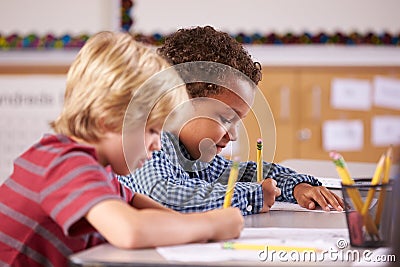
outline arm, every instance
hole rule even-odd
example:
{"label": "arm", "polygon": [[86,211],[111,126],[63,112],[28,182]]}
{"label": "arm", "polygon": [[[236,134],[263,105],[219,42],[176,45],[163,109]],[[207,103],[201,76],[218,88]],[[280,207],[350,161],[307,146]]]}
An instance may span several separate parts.
{"label": "arm", "polygon": [[[229,162],[213,162],[207,169],[201,170],[196,173],[188,173],[182,166],[175,164],[165,155],[163,151],[153,153],[153,158],[133,174],[130,183],[138,185],[143,188],[150,197],[168,207],[181,212],[193,212],[204,211],[222,207],[226,190],[226,185],[221,174],[227,168],[229,176]],[[239,208],[243,214],[248,214],[257,212],[262,208],[263,204],[261,185],[254,183],[238,182],[235,187],[234,195],[232,201],[232,205]]]}
{"label": "arm", "polygon": [[167,211],[172,212],[174,211],[165,207],[159,203],[153,200],[147,196],[139,193],[136,193],[133,198],[131,202],[131,205],[137,209],[144,209],[148,208],[164,210]]}
{"label": "arm", "polygon": [[307,183],[313,186],[320,186],[321,184],[317,179],[310,175],[300,174],[289,168],[273,163],[268,163],[264,162],[264,176],[275,179],[277,181],[277,185],[281,190],[282,193],[280,197],[277,198],[277,201],[286,201],[296,203],[296,199],[294,195],[294,189],[298,184],[303,183]]}
{"label": "arm", "polygon": [[276,179],[278,186],[282,192],[281,196],[276,199],[279,201],[283,201],[296,202],[303,207],[311,209],[315,208],[316,203],[320,205],[324,210],[329,211],[328,203],[337,210],[342,211],[343,203],[342,199],[331,191],[321,185],[321,184],[317,179],[310,175],[300,174],[290,169],[277,164],[271,164],[271,167],[267,173],[268,177]]}
{"label": "arm", "polygon": [[[118,247],[128,249],[180,244],[192,242],[203,242],[211,240],[224,240],[238,237],[243,226],[243,218],[240,214],[239,210],[235,208],[221,209],[203,213],[184,214],[174,213],[158,209],[144,209],[140,210],[133,208],[121,200],[108,199],[100,202],[91,208],[85,216],[89,223],[94,227],[112,244]],[[137,199],[138,205],[142,205],[140,199]],[[147,205],[150,203],[146,199]]]}

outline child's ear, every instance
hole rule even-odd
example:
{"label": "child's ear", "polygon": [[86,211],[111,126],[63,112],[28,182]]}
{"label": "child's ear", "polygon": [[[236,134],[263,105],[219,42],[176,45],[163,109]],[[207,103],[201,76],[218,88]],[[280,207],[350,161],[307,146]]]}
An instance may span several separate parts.
{"label": "child's ear", "polygon": [[100,132],[104,134],[105,133],[111,130],[111,129],[108,128],[106,124],[106,119],[104,117],[100,117],[98,120],[98,124]]}

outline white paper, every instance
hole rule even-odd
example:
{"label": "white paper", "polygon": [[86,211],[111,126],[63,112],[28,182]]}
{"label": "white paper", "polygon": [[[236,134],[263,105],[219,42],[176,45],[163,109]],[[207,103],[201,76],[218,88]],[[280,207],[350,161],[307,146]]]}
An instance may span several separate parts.
{"label": "white paper", "polygon": [[339,178],[334,178],[318,177],[314,177],[317,179],[323,184],[321,185],[330,189],[340,189],[342,188],[341,183],[341,179]]}
{"label": "white paper", "polygon": [[[320,206],[318,206],[313,210],[301,207],[299,204],[286,202],[276,201],[273,205],[270,210],[283,211],[290,211],[309,212],[328,212],[323,210]],[[337,211],[330,205],[329,204],[330,209],[329,213],[342,213],[345,211]],[[373,198],[369,207],[370,208],[371,208],[377,203],[378,199],[374,198]],[[366,198],[362,198],[364,203]]]}
{"label": "white paper", "polygon": [[1,76],[0,79],[0,147],[0,183],[11,174],[13,160],[21,153],[35,142],[41,138],[43,134],[51,132],[49,122],[55,119],[60,112],[63,102],[63,97],[65,89],[65,83],[66,77],[63,75],[54,75],[50,76],[40,75],[21,75],[17,76]]}
{"label": "white paper", "polygon": [[371,84],[369,80],[353,79],[339,79],[337,78],[332,80],[331,85],[331,92],[330,101],[333,108],[339,109],[362,110],[369,110],[371,106],[371,94],[372,88]]}
{"label": "white paper", "polygon": [[400,110],[400,79],[390,78],[378,76],[374,78],[374,92],[373,96],[375,105],[381,107],[392,109]]}
{"label": "white paper", "polygon": [[323,123],[322,128],[322,135],[323,149],[326,151],[336,150],[337,151],[358,151],[363,148],[364,140],[364,131],[363,122],[360,120],[328,120]]}
{"label": "white paper", "polygon": [[[235,242],[264,245],[278,245],[316,248],[322,250],[327,250],[337,249],[337,242],[340,240],[348,243],[349,241],[347,228],[330,229],[284,228],[244,228],[240,238],[230,241]],[[163,247],[158,247],[157,252],[169,261],[197,262],[230,261],[234,260],[253,261],[260,262],[259,255],[260,252],[256,250],[238,250],[222,249],[222,243],[217,243],[193,244]],[[273,262],[278,261],[276,257]]]}
{"label": "white paper", "polygon": [[[388,116],[373,116],[371,123],[371,143],[375,146],[383,146],[396,145],[400,145],[400,116],[392,116],[386,115]],[[400,102],[400,98],[398,101]]]}
{"label": "white paper", "polygon": [[[324,210],[319,206],[316,206],[316,208],[312,210],[313,209],[308,209],[300,206],[300,205],[295,203],[285,202],[276,201],[270,209],[271,210],[290,211],[310,212],[328,212]],[[330,212],[344,212],[342,211],[336,211],[333,207],[329,205],[330,209],[329,213]]]}

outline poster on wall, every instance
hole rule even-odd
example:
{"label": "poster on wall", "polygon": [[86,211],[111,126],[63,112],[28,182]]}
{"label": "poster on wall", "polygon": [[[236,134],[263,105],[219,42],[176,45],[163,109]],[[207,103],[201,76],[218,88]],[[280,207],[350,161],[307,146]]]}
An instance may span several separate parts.
{"label": "poster on wall", "polygon": [[371,143],[375,146],[383,146],[396,145],[400,145],[400,116],[388,115],[382,115],[378,116],[373,116],[371,123]]}
{"label": "poster on wall", "polygon": [[0,76],[0,114],[2,114],[0,118],[0,183],[11,174],[12,168],[13,160],[36,141],[40,139],[43,134],[52,132],[49,123],[56,118],[62,108],[66,77],[63,75],[54,75],[50,76],[40,75],[33,75],[31,76],[21,75],[19,76]]}
{"label": "poster on wall", "polygon": [[369,80],[359,79],[348,79],[336,78],[331,81],[331,93],[330,98],[331,106],[336,109],[361,110],[365,111],[371,109],[371,96],[372,86]]}
{"label": "poster on wall", "polygon": [[376,76],[373,81],[374,85],[374,93],[373,97],[375,106],[391,109],[400,110],[400,79],[393,78],[380,76]]}
{"label": "poster on wall", "polygon": [[358,151],[362,150],[364,142],[364,128],[362,120],[328,120],[323,123],[322,128],[322,135],[323,149],[326,151],[330,151],[334,150],[339,151]]}

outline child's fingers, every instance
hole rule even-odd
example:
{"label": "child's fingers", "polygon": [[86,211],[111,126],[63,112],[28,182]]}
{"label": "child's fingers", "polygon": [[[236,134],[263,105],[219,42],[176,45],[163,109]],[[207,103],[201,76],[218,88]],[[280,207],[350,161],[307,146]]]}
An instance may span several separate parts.
{"label": "child's fingers", "polygon": [[277,187],[275,189],[275,197],[277,197],[281,195],[281,189]]}
{"label": "child's fingers", "polygon": [[321,192],[330,205],[338,211],[343,211],[343,207],[338,198],[336,195],[324,187],[323,187],[321,191]]}

